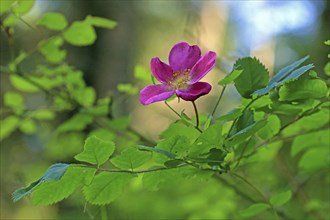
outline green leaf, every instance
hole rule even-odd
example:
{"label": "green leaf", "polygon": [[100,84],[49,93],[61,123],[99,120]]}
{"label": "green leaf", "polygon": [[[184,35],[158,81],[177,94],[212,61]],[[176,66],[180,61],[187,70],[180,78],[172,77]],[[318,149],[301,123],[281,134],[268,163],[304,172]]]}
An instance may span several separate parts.
{"label": "green leaf", "polygon": [[33,112],[33,116],[32,117],[39,120],[51,120],[55,118],[55,113],[53,111],[45,109],[38,109]]}
{"label": "green leaf", "polygon": [[115,200],[115,199],[119,197],[128,181],[132,179],[133,175],[132,174],[124,173],[110,173],[104,172],[95,176],[95,177],[90,185],[84,187],[84,194],[87,201],[92,204],[97,205],[103,205],[108,204]]}
{"label": "green leaf", "polygon": [[62,177],[58,180],[54,180],[48,181],[39,185],[33,193],[32,201],[34,205],[50,205],[58,202],[70,196],[79,186],[88,185],[92,180],[95,174],[96,169],[87,168],[70,165]]}
{"label": "green leaf", "polygon": [[246,98],[250,98],[251,96],[255,91],[264,87],[267,85],[269,76],[268,71],[265,67],[258,59],[249,57],[248,57],[237,60],[234,66],[234,70],[241,71],[243,72],[234,80],[236,89],[242,96]]}
{"label": "green leaf", "polygon": [[152,76],[151,72],[147,71],[142,65],[136,65],[134,69],[134,77],[139,80],[140,80],[145,83],[150,84],[154,83],[152,81],[151,75]]}
{"label": "green leaf", "polygon": [[64,39],[69,43],[75,46],[85,46],[92,45],[95,41],[97,37],[94,29],[89,23],[80,21],[74,21],[69,27],[63,34]]}
{"label": "green leaf", "polygon": [[267,120],[267,124],[262,128],[258,131],[258,136],[265,140],[266,140],[273,137],[276,133],[277,134],[280,129],[281,125],[281,122],[279,118],[275,115],[270,115]]}
{"label": "green leaf", "polygon": [[314,67],[312,64],[307,65],[302,67],[298,69],[295,69],[299,66],[310,57],[308,56],[305,57],[285,67],[278,72],[270,81],[266,87],[256,91],[257,92],[253,92],[259,96],[266,94],[272,90],[274,88],[284,84],[285,83],[291,80],[297,79],[298,78],[309,70]]}
{"label": "green leaf", "polygon": [[300,79],[290,82],[281,87],[279,91],[280,101],[291,101],[311,98],[312,99],[317,99],[326,96],[328,89],[326,84],[323,80],[319,79],[301,78]]}
{"label": "green leaf", "polygon": [[151,158],[151,154],[148,152],[144,152],[140,151],[137,149],[132,147],[128,147],[122,151],[120,155],[116,156],[111,159],[111,163],[115,165],[117,168],[124,169],[132,169],[132,170],[141,166]]}
{"label": "green leaf", "polygon": [[23,133],[28,134],[33,134],[35,133],[37,129],[36,125],[33,120],[27,118],[27,119],[24,120],[20,123],[19,128]]}
{"label": "green leaf", "polygon": [[324,73],[328,76],[330,76],[330,62],[329,62],[325,65],[324,69]]}
{"label": "green leaf", "polygon": [[92,164],[98,165],[99,166],[106,162],[113,153],[115,148],[114,142],[110,141],[104,141],[94,136],[91,136],[86,139],[84,147],[84,151],[78,154],[74,157],[76,160],[86,162]]}
{"label": "green leaf", "polygon": [[27,195],[31,193],[37,186],[46,181],[55,180],[57,180],[61,178],[62,176],[66,171],[69,166],[69,164],[59,163],[57,163],[50,166],[42,177],[28,186],[26,187],[20,188],[15,191],[12,195],[13,201],[16,202]]}
{"label": "green leaf", "polygon": [[270,203],[274,206],[282,206],[288,202],[291,198],[292,194],[291,190],[287,190],[289,191],[282,192],[274,195],[270,198]]}
{"label": "green leaf", "polygon": [[11,115],[6,118],[0,121],[1,126],[0,133],[0,141],[1,141],[6,138],[13,132],[16,130],[19,125],[20,121],[21,120],[17,117],[13,115]]}
{"label": "green leaf", "polygon": [[222,123],[216,123],[212,125],[202,133],[200,135],[193,146],[190,147],[189,151],[189,155],[192,156],[198,156],[204,153],[208,153],[210,149],[215,148],[221,149],[223,144],[222,127]]}
{"label": "green leaf", "polygon": [[160,134],[160,137],[163,139],[169,138],[176,135],[184,136],[191,140],[190,143],[193,143],[197,138],[200,134],[194,127],[188,126],[180,122],[176,122],[171,124],[170,125],[170,126]]}
{"label": "green leaf", "polygon": [[83,87],[85,88],[76,89],[72,91],[72,94],[74,97],[78,102],[80,104],[83,106],[87,107],[92,106],[95,101],[96,97],[96,93],[94,88],[92,87]]}
{"label": "green leaf", "polygon": [[315,147],[316,146],[321,147],[325,147],[330,146],[330,135],[329,130],[325,129],[325,130],[313,132],[308,134],[302,134],[294,139],[294,140],[291,147],[291,156],[293,157],[295,156],[302,151],[306,149]]}
{"label": "green leaf", "polygon": [[63,123],[57,128],[57,132],[77,131],[83,130],[85,127],[93,121],[93,116],[90,115],[82,112],[83,113],[78,113],[74,115],[74,116]]}
{"label": "green leaf", "polygon": [[325,45],[330,45],[330,40],[327,40],[325,41],[324,42]]}
{"label": "green leaf", "polygon": [[325,108],[323,108],[311,115],[303,117],[303,118],[285,128],[282,132],[283,136],[288,136],[298,134],[298,133],[321,128],[323,126],[327,125],[330,121],[330,110]]}
{"label": "green leaf", "polygon": [[128,95],[134,95],[138,94],[139,89],[138,88],[138,87],[128,83],[120,83],[117,85],[117,89],[119,92],[126,93]]}
{"label": "green leaf", "polygon": [[[187,155],[189,149],[190,143],[190,142],[188,138],[184,136],[175,135],[158,143],[156,147],[155,148],[159,149],[175,154],[177,158],[181,158],[186,155]],[[168,158],[169,157],[159,154],[154,154],[154,159],[156,162],[161,164],[165,162]]]}
{"label": "green leaf", "polygon": [[242,113],[242,109],[236,108],[232,110],[225,114],[221,116],[216,120],[221,121],[230,121],[234,120],[239,117],[240,117]]}
{"label": "green leaf", "polygon": [[173,180],[177,180],[179,171],[177,171],[181,168],[175,168],[177,169],[165,170],[153,172],[144,173],[143,176],[143,184],[144,188],[145,188],[152,191],[156,191],[161,187],[164,185],[168,185],[169,182],[173,182]]}
{"label": "green leaf", "polygon": [[225,141],[225,145],[230,146],[232,146],[241,143],[247,139],[248,137],[253,136],[253,135],[267,124],[267,120],[260,120],[239,131]]}
{"label": "green leaf", "polygon": [[243,217],[251,217],[263,212],[270,208],[269,204],[263,203],[257,203],[255,204],[254,204],[245,209],[240,211],[239,214]]}
{"label": "green leaf", "polygon": [[19,76],[15,74],[11,74],[9,79],[10,79],[11,84],[17,89],[23,92],[38,92],[39,90],[39,88],[27,81],[22,77]]}
{"label": "green leaf", "polygon": [[237,70],[235,69],[224,78],[217,83],[220,85],[225,86],[234,82],[235,79],[240,76],[243,71],[244,70]]}
{"label": "green leaf", "polygon": [[0,15],[7,11],[12,7],[13,3],[15,3],[16,0],[7,0],[3,1],[0,1]]}
{"label": "green leaf", "polygon": [[62,61],[66,56],[66,51],[60,49],[64,42],[63,38],[60,36],[56,36],[46,41],[41,41],[38,46],[40,52],[49,62],[54,63],[58,63]]}
{"label": "green leaf", "polygon": [[37,22],[37,25],[43,26],[49,29],[49,30],[53,30],[58,31],[62,30],[66,28],[68,24],[66,19],[64,15],[60,13],[53,12],[49,12],[44,14],[43,15]]}
{"label": "green leaf", "polygon": [[88,23],[89,24],[97,27],[104,28],[112,29],[117,26],[117,22],[114,21],[106,18],[91,16],[92,15],[88,15],[85,20],[87,24]]}
{"label": "green leaf", "polygon": [[34,5],[35,1],[33,0],[18,0],[16,4],[14,5],[13,6],[13,12],[18,16],[25,14],[31,10]]}
{"label": "green leaf", "polygon": [[309,174],[313,173],[318,170],[323,168],[327,170],[329,169],[330,161],[329,162],[329,157],[330,151],[329,146],[324,147],[320,147],[316,146],[316,147],[309,149],[301,158],[298,163],[299,172],[302,174],[310,173]]}
{"label": "green leaf", "polygon": [[12,14],[11,14],[5,18],[3,22],[3,25],[6,27],[13,27],[17,22],[18,20],[19,22],[19,19],[16,15]]}
{"label": "green leaf", "polygon": [[137,145],[137,147],[139,150],[146,151],[150,151],[158,153],[163,155],[169,158],[173,158],[173,160],[176,156],[177,155],[170,152],[160,149],[152,147],[141,145]]}
{"label": "green leaf", "polygon": [[13,109],[15,112],[19,114],[22,113],[22,112],[24,108],[24,100],[22,95],[18,93],[14,92],[6,92],[4,96],[4,105]]}

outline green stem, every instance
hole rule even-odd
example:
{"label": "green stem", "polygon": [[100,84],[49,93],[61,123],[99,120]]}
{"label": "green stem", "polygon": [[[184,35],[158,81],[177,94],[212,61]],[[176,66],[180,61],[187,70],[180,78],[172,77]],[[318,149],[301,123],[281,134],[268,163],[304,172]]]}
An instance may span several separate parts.
{"label": "green stem", "polygon": [[[256,98],[251,100],[244,108],[242,111],[242,115],[256,100],[257,100],[262,96],[260,96]],[[226,139],[228,138],[232,130],[237,122],[239,117],[235,119],[232,124],[230,128],[226,137]]]}
{"label": "green stem", "polygon": [[164,102],[171,111],[174,112],[181,120],[181,115],[173,108],[169,105],[167,101],[164,101]]}
{"label": "green stem", "polygon": [[223,96],[224,92],[226,88],[226,86],[224,86],[216,103],[211,114],[211,120],[212,120],[218,106]]}
{"label": "green stem", "polygon": [[196,123],[195,127],[198,131],[202,132],[203,131],[199,129],[199,116],[198,112],[197,107],[194,101],[191,101],[193,105],[196,117]]}
{"label": "green stem", "polygon": [[265,203],[269,204],[276,218],[276,219],[280,219],[278,214],[275,208],[274,207],[263,194],[260,190],[253,185],[253,184],[243,177],[235,173],[231,173],[231,175],[239,179],[245,183],[249,186],[256,192],[258,193],[261,198],[262,198]]}
{"label": "green stem", "polygon": [[101,220],[107,220],[108,219],[106,206],[104,205],[100,207],[101,209]]}

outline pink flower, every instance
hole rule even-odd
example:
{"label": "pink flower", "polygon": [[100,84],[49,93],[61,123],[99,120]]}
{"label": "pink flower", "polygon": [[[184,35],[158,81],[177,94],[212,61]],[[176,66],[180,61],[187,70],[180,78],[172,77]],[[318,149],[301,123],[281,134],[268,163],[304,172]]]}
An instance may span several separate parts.
{"label": "pink flower", "polygon": [[171,49],[169,56],[169,65],[164,63],[157,57],[153,58],[151,61],[151,69],[152,73],[157,80],[161,82],[161,84],[149,85],[144,88],[140,91],[140,101],[144,106],[156,102],[166,100],[174,94],[186,101],[193,101],[200,97],[209,93],[211,89],[211,85],[205,82],[199,82],[215,65],[216,53],[211,51],[207,52],[204,56],[201,56],[201,52],[198,46],[196,45],[191,46],[185,42],[180,42]]}

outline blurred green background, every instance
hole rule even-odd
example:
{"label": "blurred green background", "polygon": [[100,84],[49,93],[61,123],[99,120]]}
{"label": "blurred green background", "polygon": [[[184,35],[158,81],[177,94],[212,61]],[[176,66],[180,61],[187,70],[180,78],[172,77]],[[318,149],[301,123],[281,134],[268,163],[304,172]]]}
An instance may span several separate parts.
{"label": "blurred green background", "polygon": [[[176,119],[174,114],[167,109],[162,102],[143,107],[136,96],[128,97],[117,91],[117,83],[134,82],[133,72],[137,64],[149,70],[150,58],[157,56],[166,63],[170,48],[177,42],[186,41],[190,44],[198,44],[204,53],[210,50],[215,51],[218,56],[217,67],[202,80],[212,83],[213,88],[210,94],[198,100],[197,104],[201,112],[211,112],[221,89],[216,83],[226,74],[231,71],[232,65],[237,58],[245,56],[257,56],[272,73],[281,67],[308,54],[311,54],[310,62],[315,64],[317,72],[321,74],[326,63],[328,49],[322,43],[329,38],[329,2],[316,0],[302,1],[109,1],[37,0],[32,10],[22,18],[33,26],[42,13],[52,11],[63,13],[69,21],[81,20],[90,15],[109,18],[118,22],[118,26],[113,30],[97,29],[98,39],[94,45],[86,47],[63,46],[68,50],[68,62],[84,72],[84,77],[88,85],[92,86],[96,89],[98,97],[113,96],[115,104],[114,115],[118,117],[130,114],[132,127],[150,140],[159,140],[159,134],[168,124]],[[26,135],[17,131],[8,138],[1,142],[1,190],[0,194],[1,210],[1,219],[97,219],[106,212],[110,219],[238,219],[237,211],[249,205],[249,201],[242,199],[226,185],[215,180],[193,182],[189,180],[166,182],[160,191],[154,192],[143,189],[140,177],[131,183],[121,198],[105,208],[86,205],[79,192],[59,204],[47,207],[34,207],[28,198],[15,204],[11,200],[11,193],[17,188],[24,186],[38,178],[52,162],[72,162],[72,157],[82,149],[85,133],[66,134],[62,137],[54,137],[50,134],[55,125],[46,124],[38,128],[38,134]],[[287,184],[283,176],[283,171],[278,165],[284,161],[273,161],[266,158],[256,166],[246,167],[254,176],[254,183],[268,183],[260,187],[266,191],[275,188],[279,189]],[[32,49],[40,40],[50,36],[49,31],[41,28],[31,28],[21,21],[15,29],[15,47],[16,51]],[[217,115],[221,115],[240,103],[239,96],[233,87],[226,91],[222,106],[218,110]],[[8,43],[1,29],[0,52],[1,67],[7,65],[10,60]],[[47,103],[46,96],[38,94],[25,94],[27,108],[32,108]],[[321,182],[318,186],[312,185],[311,197],[316,196],[329,201],[329,189]],[[1,104],[4,92],[12,89],[5,74],[1,72]],[[185,109],[188,115],[193,114],[190,104],[172,102],[177,111]],[[317,200],[312,200],[311,209],[315,206],[325,213],[330,212],[326,204],[319,204]],[[298,204],[290,204],[290,208],[295,214],[292,219],[302,219]],[[314,178],[319,179],[325,178],[323,173],[316,173]],[[36,64],[32,62],[25,64],[27,68]],[[5,117],[6,113],[2,108],[1,117]],[[263,218],[272,218],[266,214]]]}

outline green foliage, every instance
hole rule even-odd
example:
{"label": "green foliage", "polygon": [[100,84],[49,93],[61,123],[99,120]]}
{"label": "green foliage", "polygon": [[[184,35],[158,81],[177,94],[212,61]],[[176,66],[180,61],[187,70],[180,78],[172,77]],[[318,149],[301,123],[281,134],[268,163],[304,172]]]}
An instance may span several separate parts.
{"label": "green foliage", "polygon": [[116,22],[112,20],[100,17],[97,17],[89,15],[86,18],[86,23],[90,24],[90,25],[102,28],[105,28],[112,29],[117,26],[117,22]]}
{"label": "green foliage", "polygon": [[151,157],[151,154],[147,152],[143,152],[138,150],[138,149],[130,147],[131,148],[127,148],[121,152],[121,154],[116,156],[111,159],[111,163],[115,165],[117,168],[124,169],[132,169],[132,170],[141,166],[147,162]]}
{"label": "green foliage", "polygon": [[282,206],[288,202],[291,198],[292,197],[292,193],[289,189],[288,191],[283,192],[273,195],[270,199],[270,203],[274,206]]}
{"label": "green foliage", "polygon": [[256,215],[270,208],[269,204],[263,203],[257,203],[255,204],[254,204],[245,209],[240,211],[239,214],[243,217],[251,217]]}
{"label": "green foliage", "polygon": [[86,139],[84,147],[84,151],[78,154],[74,157],[76,160],[85,162],[99,166],[106,162],[113,153],[115,148],[115,146],[113,142],[108,141],[104,141],[94,136],[93,136]]}
{"label": "green foliage", "polygon": [[38,25],[43,26],[51,30],[59,31],[64,29],[67,27],[68,23],[64,15],[59,13],[53,12],[48,12],[50,13],[46,13],[40,18],[39,19],[37,23]]}
{"label": "green foliage", "polygon": [[139,89],[137,89],[139,88],[131,84],[126,83],[124,84],[118,84],[117,87],[118,91],[124,93],[128,94],[129,95],[134,95],[138,94]]}
{"label": "green foliage", "polygon": [[266,86],[268,81],[269,75],[268,71],[265,67],[258,59],[249,57],[248,57],[237,60],[234,66],[234,70],[239,71],[237,72],[242,71],[241,73],[237,73],[234,75],[239,75],[234,80],[235,86],[238,92],[245,98],[250,98],[253,93],[257,90],[262,88]]}
{"label": "green foliage", "polygon": [[74,21],[68,28],[68,29],[63,32],[63,36],[66,41],[71,44],[75,46],[86,46],[90,45],[94,43],[97,37],[95,31],[93,27],[90,23],[81,21]]}
{"label": "green foliage", "polygon": [[89,185],[84,187],[84,193],[86,200],[92,204],[99,205],[103,205],[108,204],[120,196],[120,195],[124,189],[129,180],[130,180],[134,177],[132,174],[124,173],[108,173],[104,172],[99,174],[94,177],[93,181]]}
{"label": "green foliage", "polygon": [[36,181],[30,184],[29,186],[18,189],[12,194],[13,200],[15,202],[16,202],[25,196],[29,194],[33,191],[41,184],[46,181],[59,180],[63,175],[65,173],[69,166],[68,164],[58,163],[50,166],[42,177]]}
{"label": "green foliage", "polygon": [[235,79],[240,76],[243,71],[244,70],[239,70],[235,69],[230,73],[226,76],[226,77],[221,80],[220,80],[218,84],[224,86],[225,86],[234,82]]}
{"label": "green foliage", "polygon": [[53,63],[58,63],[62,61],[66,56],[66,51],[60,49],[64,42],[63,38],[59,36],[56,36],[56,37],[49,39],[51,40],[41,41],[39,44],[39,50],[42,55],[50,62]]}

